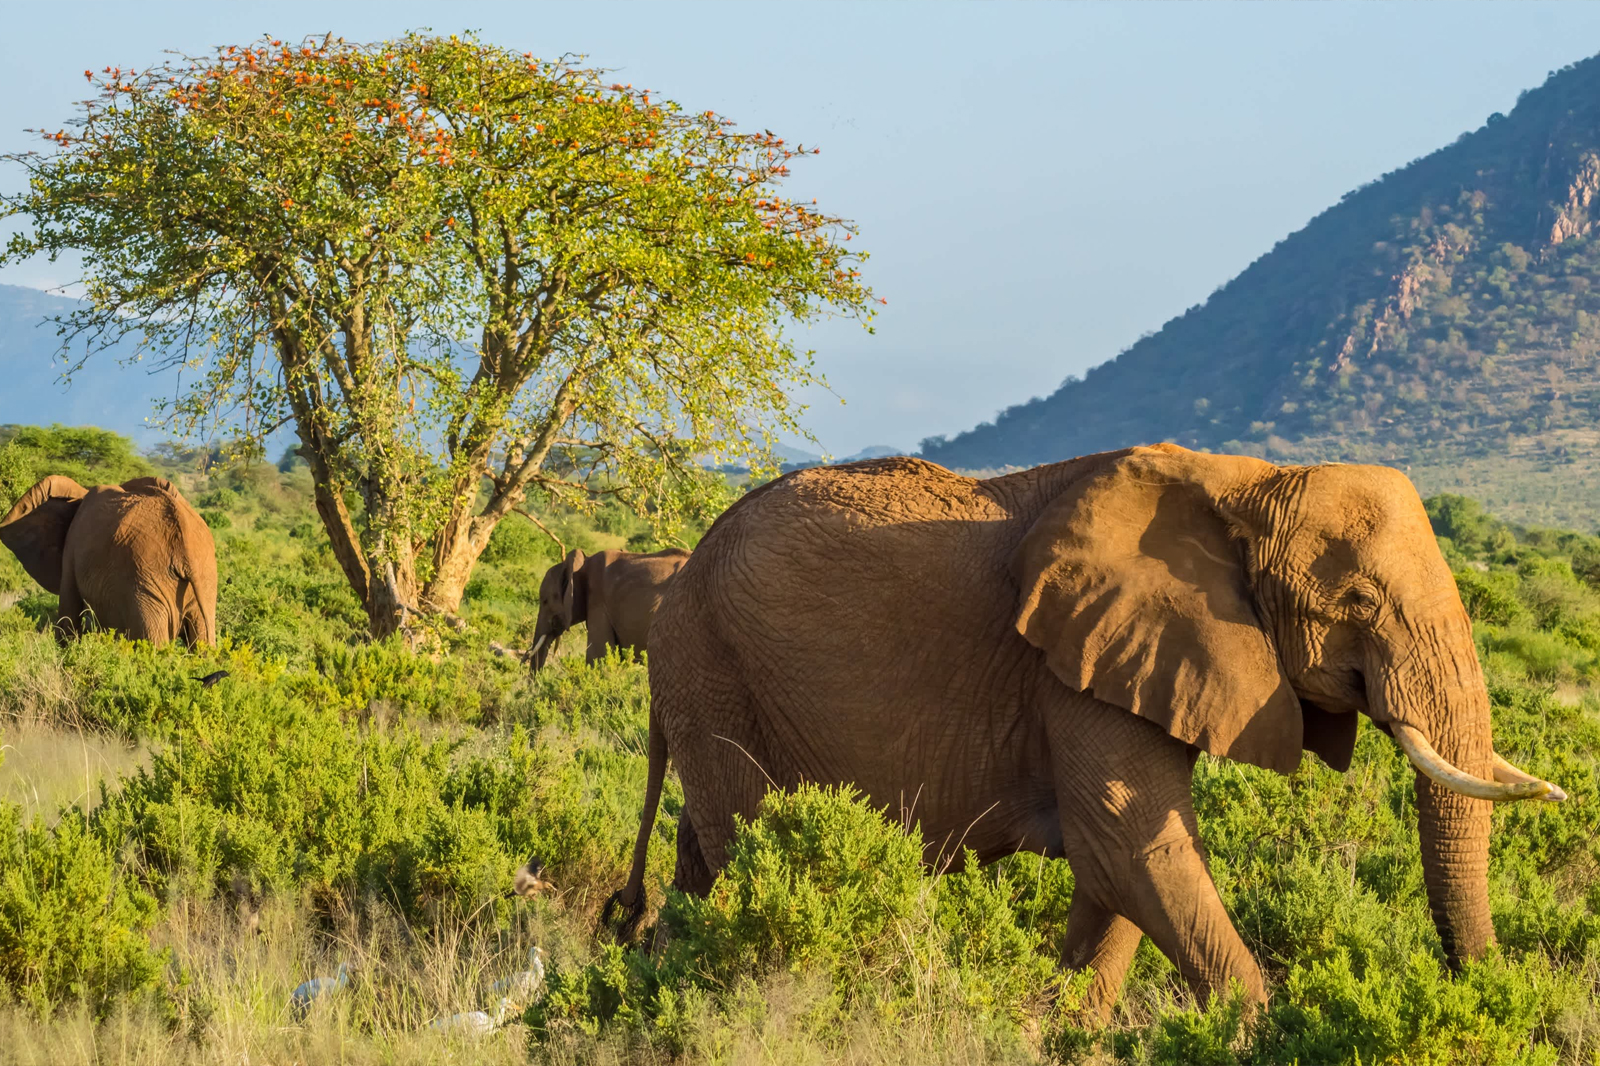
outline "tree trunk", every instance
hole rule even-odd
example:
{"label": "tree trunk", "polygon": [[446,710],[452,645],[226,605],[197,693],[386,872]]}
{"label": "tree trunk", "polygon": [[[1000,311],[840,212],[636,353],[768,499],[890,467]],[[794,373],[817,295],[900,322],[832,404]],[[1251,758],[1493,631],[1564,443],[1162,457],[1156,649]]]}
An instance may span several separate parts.
{"label": "tree trunk", "polygon": [[452,516],[440,532],[434,556],[435,570],[426,592],[426,602],[430,609],[449,614],[458,614],[467,583],[478,558],[487,545],[494,523],[475,520],[468,509]]}
{"label": "tree trunk", "polygon": [[417,613],[417,584],[411,560],[407,557],[400,566],[391,561],[385,563],[377,579],[371,582],[371,591],[365,605],[369,618],[369,629],[373,639],[382,639],[402,629],[410,616]]}

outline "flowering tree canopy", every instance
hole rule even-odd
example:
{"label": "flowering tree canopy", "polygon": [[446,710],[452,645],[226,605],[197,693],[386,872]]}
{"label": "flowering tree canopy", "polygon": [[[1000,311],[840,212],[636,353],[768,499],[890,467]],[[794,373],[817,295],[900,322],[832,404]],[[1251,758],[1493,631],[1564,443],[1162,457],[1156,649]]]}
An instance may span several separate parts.
{"label": "flowering tree canopy", "polygon": [[45,134],[49,149],[9,157],[28,168],[29,187],[5,203],[32,226],[11,240],[6,259],[81,252],[86,305],[61,320],[65,342],[87,354],[128,336],[156,358],[192,369],[191,384],[166,411],[169,425],[192,433],[226,420],[245,444],[292,423],[315,479],[317,507],[342,567],[380,635],[397,629],[408,610],[453,612],[495,525],[534,491],[578,500],[601,483],[670,524],[713,492],[698,462],[738,457],[769,464],[773,433],[801,432],[790,390],[820,380],[783,326],[836,312],[871,321],[872,295],[859,278],[850,224],[777,193],[793,159],[815,151],[673,103],[565,59],[548,62],[466,38],[415,35],[373,46],[320,38],[293,45],[270,39],[140,71],[84,71],[94,91],[70,129]]}

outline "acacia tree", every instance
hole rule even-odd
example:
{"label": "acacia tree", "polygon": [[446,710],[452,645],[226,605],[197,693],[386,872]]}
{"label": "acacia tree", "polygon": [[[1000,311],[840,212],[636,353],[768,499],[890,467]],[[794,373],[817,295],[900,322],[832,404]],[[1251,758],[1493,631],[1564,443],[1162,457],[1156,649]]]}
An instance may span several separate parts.
{"label": "acacia tree", "polygon": [[59,323],[78,360],[126,337],[167,364],[189,368],[191,385],[166,411],[169,424],[192,433],[225,420],[247,445],[291,423],[315,479],[317,508],[340,564],[380,636],[396,630],[409,610],[453,612],[494,527],[535,491],[580,503],[602,484],[670,525],[713,492],[699,462],[739,457],[768,465],[775,432],[802,432],[790,389],[820,380],[783,327],[831,312],[871,320],[872,293],[860,280],[851,224],[777,193],[791,161],[809,150],[615,82],[570,60],[544,61],[468,38],[411,35],[374,46],[312,38],[295,47],[270,39],[140,71],[84,72],[94,91],[70,129],[44,134],[52,148],[8,157],[28,169],[29,188],[4,202],[33,225],[10,242],[5,259],[80,251],[87,304]]}

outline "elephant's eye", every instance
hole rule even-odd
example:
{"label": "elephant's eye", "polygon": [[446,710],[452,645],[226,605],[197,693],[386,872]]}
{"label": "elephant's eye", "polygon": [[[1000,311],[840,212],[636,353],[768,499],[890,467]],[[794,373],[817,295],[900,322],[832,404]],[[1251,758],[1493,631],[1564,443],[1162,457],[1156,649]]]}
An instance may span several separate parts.
{"label": "elephant's eye", "polygon": [[1374,590],[1357,584],[1346,589],[1340,597],[1341,602],[1345,608],[1354,614],[1363,617],[1370,617],[1379,609],[1379,600]]}

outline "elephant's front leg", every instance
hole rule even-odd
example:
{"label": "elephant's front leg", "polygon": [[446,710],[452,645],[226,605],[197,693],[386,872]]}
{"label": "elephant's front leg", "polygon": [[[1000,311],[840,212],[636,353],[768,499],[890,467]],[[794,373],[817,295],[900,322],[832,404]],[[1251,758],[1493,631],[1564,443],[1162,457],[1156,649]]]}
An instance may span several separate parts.
{"label": "elephant's front leg", "polygon": [[586,663],[592,664],[605,658],[608,648],[616,644],[616,635],[607,610],[603,604],[596,602],[598,598],[592,589],[591,598],[585,620],[587,627]]}
{"label": "elephant's front leg", "polygon": [[[1064,968],[1074,970],[1092,969],[1093,976],[1083,998],[1082,1005],[1085,1015],[1103,1022],[1108,1020],[1117,1000],[1127,972],[1143,934],[1138,926],[1109,907],[1095,901],[1083,880],[1079,877],[1070,909],[1067,928],[1061,950],[1061,963]],[[1075,874],[1082,864],[1072,863]]]}
{"label": "elephant's front leg", "polygon": [[1065,850],[1077,883],[1063,956],[1068,965],[1094,965],[1098,972],[1085,1007],[1102,1018],[1109,1014],[1138,941],[1129,924],[1149,935],[1202,1000],[1217,992],[1227,995],[1231,980],[1240,981],[1252,1001],[1265,1001],[1264,978],[1228,917],[1208,870],[1192,804],[1191,781],[1193,760],[1187,746],[1147,721],[1083,695],[1072,694],[1045,715],[1056,779]]}

